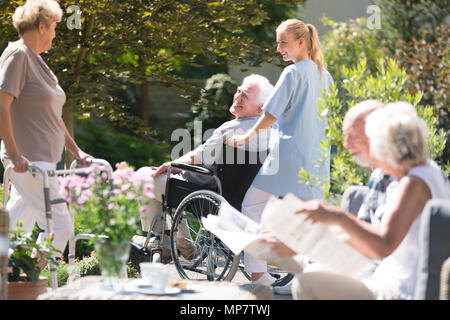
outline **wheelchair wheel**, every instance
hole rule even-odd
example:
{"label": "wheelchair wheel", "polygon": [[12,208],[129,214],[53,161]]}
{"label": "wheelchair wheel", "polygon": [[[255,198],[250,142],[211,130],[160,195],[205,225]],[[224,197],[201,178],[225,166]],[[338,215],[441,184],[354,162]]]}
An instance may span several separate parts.
{"label": "wheelchair wheel", "polygon": [[210,214],[217,214],[220,207],[220,203],[225,200],[219,195],[213,192],[206,190],[201,190],[192,193],[182,200],[175,212],[170,235],[172,255],[175,265],[180,276],[185,279],[198,280],[206,279],[211,281],[232,280],[237,270],[239,262],[239,256],[235,256],[230,249],[225,246],[222,241],[204,228],[201,221],[201,217]]}
{"label": "wheelchair wheel", "polygon": [[[286,285],[293,279],[294,275],[285,271],[284,271],[273,265],[267,264],[268,273],[274,278],[274,282],[272,284],[273,287],[278,286],[284,286]],[[251,274],[244,270],[243,255],[241,252],[240,257],[240,261],[239,268],[245,277],[250,281],[251,281]]]}

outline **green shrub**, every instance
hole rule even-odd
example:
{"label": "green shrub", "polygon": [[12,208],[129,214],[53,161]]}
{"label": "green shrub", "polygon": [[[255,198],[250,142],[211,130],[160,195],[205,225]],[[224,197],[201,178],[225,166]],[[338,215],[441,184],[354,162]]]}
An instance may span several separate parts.
{"label": "green shrub", "polygon": [[[57,279],[58,287],[60,287],[66,285],[69,277],[68,264],[62,260],[59,260],[56,268],[57,274]],[[48,278],[48,280],[47,287],[51,287],[51,275],[50,271],[48,267],[46,267],[41,273],[41,275]]]}
{"label": "green shrub", "polygon": [[381,30],[373,29],[367,29],[365,18],[359,18],[345,22],[336,22],[323,16],[321,21],[324,25],[332,27],[332,30],[328,32],[322,37],[321,41],[323,48],[324,59],[327,65],[327,69],[332,76],[335,82],[340,82],[346,78],[342,73],[341,66],[345,66],[349,67],[357,65],[358,61],[365,59],[366,63],[366,67],[369,72],[377,73],[378,58],[385,56],[383,46],[383,40],[386,33],[384,26]]}
{"label": "green shrub", "polygon": [[[450,37],[450,27],[446,25],[442,25],[435,28],[432,33],[434,41],[427,41],[428,32],[424,31],[419,39],[414,38],[410,41],[398,40],[396,47],[396,53],[395,57],[401,67],[405,69],[409,76],[407,85],[412,95],[421,90],[423,94],[421,103],[435,106],[434,114],[438,117],[436,124],[438,128],[442,128],[446,133],[447,141],[450,136],[450,109],[449,92],[450,74],[448,71],[450,67],[450,45],[448,40]],[[450,160],[450,147],[447,145],[446,151],[443,156],[443,161]]]}
{"label": "green shrub", "polygon": [[[75,259],[75,272],[81,277],[92,275],[101,275],[101,271],[96,252],[92,251],[89,256],[84,257],[81,259]],[[127,276],[130,278],[134,278],[137,276],[137,272],[130,262],[128,262],[127,267]]]}
{"label": "green shrub", "polygon": [[[428,125],[430,134],[428,140],[428,145],[431,159],[438,159],[445,148],[445,134],[442,129],[437,130],[434,125],[436,118],[433,114],[433,106],[420,106],[421,94],[411,95],[405,87],[409,76],[391,59],[387,62],[380,58],[378,62],[378,71],[374,73],[368,71],[365,59],[361,59],[355,67],[342,66],[341,71],[344,79],[340,82],[334,82],[329,92],[319,102],[319,114],[325,115],[328,126],[327,133],[330,141],[323,141],[323,146],[331,145],[335,151],[331,154],[330,187],[330,192],[341,193],[349,186],[361,183],[367,184],[371,170],[357,165],[349,152],[343,148],[343,136],[342,125],[344,116],[349,108],[364,100],[371,99],[379,100],[385,103],[401,101],[406,101],[415,106],[419,116],[423,118]],[[317,183],[322,177],[313,177],[302,171],[300,175],[304,183]],[[446,174],[450,174],[448,166],[438,163]]]}
{"label": "green shrub", "polygon": [[229,109],[232,103],[234,94],[237,88],[237,84],[228,75],[220,73],[221,74],[216,74],[206,80],[205,87],[201,89],[200,98],[191,106],[192,116],[192,120],[188,122],[186,126],[188,130],[192,131],[194,127],[194,121],[201,121],[203,130],[213,128],[217,128],[225,122],[230,120],[234,117],[230,114]]}
{"label": "green shrub", "polygon": [[115,164],[125,161],[133,167],[138,168],[144,166],[153,165],[157,166],[171,159],[170,154],[162,148],[153,144],[147,143],[139,137],[119,132],[112,129],[108,129],[99,123],[90,119],[76,120],[75,138],[81,149],[95,157],[105,159],[114,167]]}
{"label": "green shrub", "polygon": [[[445,132],[440,124],[443,120],[448,122],[448,116],[442,116],[442,108],[438,114],[433,105],[439,106],[441,99],[448,99],[447,95],[441,91],[445,90],[448,76],[445,67],[440,69],[436,66],[448,63],[448,43],[447,39],[448,28],[440,28],[435,31],[436,44],[428,44],[422,40],[407,44],[399,42],[395,61],[388,58],[399,35],[384,21],[381,29],[367,29],[366,20],[362,18],[339,23],[323,17],[322,22],[334,28],[322,37],[323,51],[328,70],[334,79],[334,83],[329,93],[320,104],[320,111],[327,114],[330,141],[323,144],[331,143],[331,153],[330,192],[342,193],[349,185],[366,183],[371,170],[357,166],[348,152],[343,149],[342,121],[347,110],[357,103],[367,99],[376,99],[385,102],[407,101],[413,104],[421,117],[425,119],[430,129],[428,144],[431,158],[437,161],[447,176],[450,174],[450,168],[445,156],[443,156],[446,142]],[[306,172],[300,172],[301,181],[308,183],[317,183],[322,178],[313,177]],[[426,99],[431,96],[425,92],[434,92],[433,101]],[[418,85],[418,79],[422,79],[422,84]],[[421,56],[426,57],[421,62]],[[444,102],[444,107],[449,104]]]}

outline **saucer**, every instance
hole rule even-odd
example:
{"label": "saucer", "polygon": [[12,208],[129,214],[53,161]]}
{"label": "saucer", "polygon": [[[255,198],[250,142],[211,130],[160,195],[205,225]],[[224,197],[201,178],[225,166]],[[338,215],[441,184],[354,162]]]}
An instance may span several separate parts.
{"label": "saucer", "polygon": [[144,286],[142,285],[138,287],[138,290],[140,293],[152,295],[173,295],[177,294],[181,292],[181,289],[176,287],[167,287],[163,289],[157,289],[150,286]]}

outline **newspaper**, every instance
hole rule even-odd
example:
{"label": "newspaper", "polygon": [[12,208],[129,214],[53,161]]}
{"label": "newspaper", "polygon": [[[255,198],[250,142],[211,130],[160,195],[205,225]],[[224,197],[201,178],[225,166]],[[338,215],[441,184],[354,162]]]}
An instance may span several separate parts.
{"label": "newspaper", "polygon": [[295,258],[289,257],[282,257],[271,250],[271,246],[267,243],[263,241],[262,229],[260,225],[247,217],[238,211],[226,202],[222,202],[218,215],[208,215],[206,218],[202,216],[202,223],[205,228],[213,233],[222,240],[235,255],[245,250],[247,252],[262,259],[271,264],[291,273],[297,273],[302,271],[301,265]]}
{"label": "newspaper", "polygon": [[279,256],[274,252],[270,250],[270,245],[261,241],[264,237],[262,230],[266,230],[276,237],[287,246],[297,253],[307,257],[307,259],[319,265],[324,270],[359,278],[366,276],[374,269],[375,262],[346,243],[348,236],[343,230],[337,227],[333,227],[320,223],[312,223],[305,220],[306,215],[295,213],[302,207],[304,202],[289,192],[283,199],[272,197],[266,206],[262,215],[261,226],[224,202],[221,207],[217,216],[210,215],[202,220],[204,227],[215,234],[236,254],[245,251],[281,268],[292,273],[301,272],[302,267],[299,261],[293,257],[285,258]]}

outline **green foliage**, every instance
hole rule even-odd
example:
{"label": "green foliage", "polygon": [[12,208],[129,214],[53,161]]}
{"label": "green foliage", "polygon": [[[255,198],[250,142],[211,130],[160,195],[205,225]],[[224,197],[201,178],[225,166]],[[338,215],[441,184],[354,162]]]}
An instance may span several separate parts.
{"label": "green foliage", "polygon": [[[438,26],[446,24],[445,20],[450,13],[449,0],[373,0],[372,2],[380,8],[382,17],[384,24],[392,27],[393,39],[401,39],[407,42],[414,38],[419,39],[423,30],[433,31]],[[429,32],[427,39],[429,41],[433,41],[433,34]],[[392,53],[394,52],[395,44],[390,47]]]}
{"label": "green foliage", "polygon": [[379,30],[366,28],[366,19],[360,18],[343,22],[336,22],[323,16],[321,21],[324,25],[332,27],[332,31],[327,32],[321,39],[323,50],[324,58],[327,65],[327,69],[330,73],[335,81],[339,82],[345,79],[345,75],[342,73],[341,66],[345,66],[349,67],[354,66],[362,59],[366,59],[366,67],[369,72],[376,72],[379,58],[384,56],[384,51],[383,46],[385,37],[389,34],[389,26],[384,26]]}
{"label": "green foliage", "polygon": [[278,25],[283,21],[289,18],[299,18],[299,5],[305,4],[306,0],[290,0],[286,1],[282,0],[275,1],[269,0],[259,0],[259,5],[267,12],[267,16],[262,23],[252,24],[243,26],[243,28],[245,35],[253,39],[256,44],[261,47],[261,49],[257,49],[247,55],[247,63],[253,66],[257,66],[264,62],[284,65],[286,64],[279,59],[274,59],[274,57],[278,57],[279,53],[275,50],[276,46],[276,35],[275,31]]}
{"label": "green foliage", "polygon": [[[75,261],[74,271],[77,276],[82,277],[93,275],[101,275],[101,271],[96,252],[91,250],[88,254],[80,258],[76,258]],[[59,259],[56,269],[57,275],[58,288],[59,287],[66,285],[69,277],[69,267],[67,263]],[[127,265],[127,274],[128,278],[137,278],[137,271],[132,265],[130,261]],[[42,271],[41,275],[49,279],[47,286],[50,287],[51,285],[51,276],[50,271],[47,267]]]}
{"label": "green foliage", "polygon": [[52,254],[60,251],[56,249],[52,245],[54,234],[51,234],[49,238],[45,238],[43,243],[36,243],[36,240],[31,233],[25,233],[22,229],[23,222],[21,221],[17,224],[17,228],[10,229],[9,234],[9,243],[10,251],[8,255],[9,259],[9,267],[11,267],[12,271],[8,273],[8,281],[12,282],[16,282],[21,280],[20,274],[25,273],[27,280],[35,283],[39,280],[39,276],[42,270],[37,266],[38,258],[32,258],[32,253],[34,249],[39,256],[47,255],[47,261],[56,265],[56,263],[51,256]]}
{"label": "green foliage", "polygon": [[77,259],[75,262],[76,264],[76,271],[79,276],[82,277],[90,275],[100,275],[101,273],[100,266],[98,261],[96,252],[92,251],[89,256],[84,257],[80,260]]}
{"label": "green foliage", "polygon": [[[435,28],[432,33],[434,41],[427,41],[429,33],[424,31],[418,39],[413,38],[412,40],[407,42],[400,39],[397,43],[395,57],[399,64],[408,74],[407,86],[412,94],[416,94],[419,90],[423,92],[421,103],[435,106],[434,114],[438,117],[436,124],[438,128],[442,128],[446,132],[447,141],[450,136],[450,111],[449,91],[450,75],[448,71],[450,67],[450,45],[448,40],[450,37],[450,27],[446,25],[442,25]],[[443,158],[444,159],[450,160],[450,148],[447,144],[447,151]]]}
{"label": "green foliage", "polygon": [[[89,255],[84,257],[81,259],[75,259],[75,271],[78,276],[82,277],[92,275],[100,275],[101,273],[100,265],[98,259],[96,251],[92,251]],[[138,275],[136,271],[131,265],[131,261],[127,265],[127,276],[130,278],[134,278]]]}
{"label": "green foliage", "polygon": [[[123,1],[109,0],[64,0],[58,1],[65,14],[56,31],[57,35],[54,41],[54,48],[43,56],[58,77],[61,85],[67,96],[65,120],[71,122],[67,112],[93,114],[101,118],[112,118],[118,124],[132,128],[144,137],[153,136],[153,132],[147,128],[142,128],[142,123],[130,116],[126,104],[121,103],[113,94],[124,85],[141,84],[150,77],[188,90],[192,86],[185,83],[175,73],[176,66],[182,63],[195,65],[196,59],[200,54],[205,60],[205,64],[223,63],[225,58],[228,63],[242,63],[256,54],[269,54],[266,50],[255,44],[253,39],[244,32],[246,26],[258,26],[267,21],[269,17],[268,9],[275,5],[287,5],[288,1],[271,1],[259,2],[252,0],[240,0],[213,2],[204,0],[145,1],[139,0]],[[12,28],[11,18],[15,8],[25,1],[1,1],[0,6],[0,47],[4,47],[8,41],[17,40],[17,32]],[[71,5],[77,5],[81,11],[81,30],[68,28],[66,22],[72,14],[65,10]]]}
{"label": "green foliage", "polygon": [[[412,95],[416,94],[419,90],[424,93],[420,105],[434,105],[437,118],[437,127],[445,130],[447,141],[450,136],[448,90],[449,78],[448,74],[449,48],[449,28],[446,20],[450,13],[449,0],[374,0],[373,3],[381,9],[383,25],[383,30],[389,25],[390,31],[386,33],[386,45],[383,44],[396,59],[402,68],[411,76],[407,84]],[[447,142],[446,149],[438,160],[443,163],[450,163],[450,146]]]}
{"label": "green foliage", "polygon": [[[420,117],[424,119],[430,130],[428,144],[431,158],[436,159],[442,154],[445,143],[444,130],[437,130],[434,125],[436,118],[433,114],[433,107],[419,105],[421,94],[414,95],[409,94],[406,85],[408,77],[404,71],[391,59],[385,63],[383,59],[379,59],[376,73],[370,72],[367,67],[366,60],[362,58],[356,66],[352,67],[341,66],[341,72],[344,79],[340,82],[334,82],[329,92],[319,102],[319,113],[327,117],[329,143],[335,147],[336,152],[332,154],[330,178],[331,182],[331,192],[342,193],[348,186],[361,183],[366,184],[371,171],[372,170],[358,166],[348,151],[343,148],[343,139],[342,124],[345,113],[354,105],[364,100],[371,99],[379,100],[385,103],[400,101],[406,101],[415,106]],[[448,175],[449,169],[441,165]],[[340,97],[338,88],[342,88],[342,93]]]}
{"label": "green foliage", "polygon": [[75,139],[80,147],[86,152],[93,155],[97,155],[112,164],[118,163],[124,161],[137,168],[144,166],[153,165],[157,166],[169,160],[170,154],[161,147],[147,142],[136,136],[122,133],[112,129],[108,129],[104,126],[90,119],[76,120]]}
{"label": "green foliage", "polygon": [[[435,101],[426,100],[421,90],[427,91],[427,83],[430,91],[436,93],[438,86],[431,84],[437,82],[443,85],[438,88],[446,88],[448,83],[445,65],[448,61],[448,43],[444,27],[436,29],[436,43],[429,44],[422,41],[412,42],[412,48],[403,42],[399,42],[395,61],[389,58],[390,49],[397,40],[398,35],[384,18],[381,30],[367,29],[365,19],[355,19],[341,24],[323,17],[322,22],[334,28],[322,37],[323,50],[327,67],[335,81],[328,94],[320,104],[320,111],[326,113],[332,153],[331,166],[331,192],[342,192],[347,186],[366,182],[371,170],[357,166],[348,152],[343,149],[342,123],[346,111],[355,104],[367,99],[376,99],[384,102],[407,101],[415,105],[419,115],[426,120],[430,130],[428,142],[431,158],[435,159],[446,174],[450,173],[447,158],[442,155],[446,144],[445,132],[440,124],[448,118],[434,111],[433,105],[448,94],[434,94]],[[308,176],[306,172],[301,177],[311,182],[321,178]],[[423,86],[418,86],[418,79],[422,79]],[[385,7],[380,7],[384,13]]]}
{"label": "green foliage", "polygon": [[205,87],[201,89],[200,98],[193,104],[191,108],[193,120],[187,123],[188,130],[193,130],[194,126],[194,121],[201,121],[203,130],[211,128],[217,128],[225,122],[230,120],[234,117],[230,114],[229,109],[232,103],[234,94],[237,88],[237,85],[231,77],[225,74],[215,74],[206,81]]}
{"label": "green foliage", "polygon": [[[58,260],[58,265],[56,266],[56,270],[58,287],[60,287],[66,285],[69,277],[68,264],[62,260]],[[47,287],[51,287],[51,274],[49,268],[44,268],[44,269],[41,274],[43,276],[47,278],[48,278],[48,280]]]}

